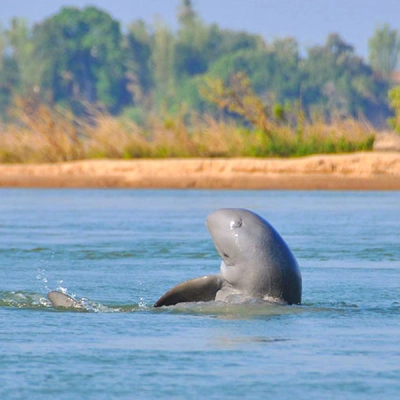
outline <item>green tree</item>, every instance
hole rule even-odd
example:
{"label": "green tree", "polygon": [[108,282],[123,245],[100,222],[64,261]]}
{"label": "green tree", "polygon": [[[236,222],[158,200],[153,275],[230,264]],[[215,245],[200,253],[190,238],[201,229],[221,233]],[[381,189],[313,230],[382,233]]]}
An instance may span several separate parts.
{"label": "green tree", "polygon": [[233,53],[229,53],[220,57],[209,69],[209,76],[221,78],[226,84],[231,76],[237,73],[244,73],[249,77],[252,86],[257,94],[266,100],[283,102],[288,101],[293,101],[299,99],[300,81],[300,68],[299,66],[300,60],[297,43],[294,39],[289,39],[275,40],[271,45],[260,46],[241,49]]}
{"label": "green tree", "polygon": [[170,107],[170,104],[175,95],[175,87],[176,79],[174,66],[175,62],[175,38],[171,31],[166,26],[159,22],[156,26],[152,43],[152,57],[151,61],[154,69],[153,73],[154,85],[154,90],[153,95],[155,107],[159,110],[163,109],[167,111]]}
{"label": "green tree", "polygon": [[13,94],[19,83],[18,66],[14,58],[7,48],[7,37],[6,33],[0,24],[0,117],[2,120],[6,120],[8,116],[7,114],[7,110],[11,103]]}
{"label": "green tree", "polygon": [[178,15],[179,28],[176,41],[175,54],[175,64],[176,74],[180,79],[182,75],[193,76],[207,72],[211,65],[221,57],[221,56],[241,50],[253,50],[265,48],[265,44],[261,36],[249,34],[245,32],[237,32],[229,30],[221,30],[216,24],[206,25],[195,11],[191,0],[182,0]]}
{"label": "green tree", "polygon": [[211,25],[209,29],[210,33],[210,49],[212,49],[213,61],[214,61],[223,55],[229,53],[233,53],[240,50],[258,50],[265,49],[266,45],[264,39],[260,35],[252,34],[245,32],[238,32],[226,29],[221,30],[217,25]]}
{"label": "green tree", "polygon": [[175,74],[174,83],[174,96],[169,97],[170,110],[191,110],[202,113],[216,112],[216,109],[199,94],[204,82],[204,77],[209,74],[214,75],[222,71],[222,75],[226,81],[230,74],[226,74],[226,65],[233,74],[236,68],[231,68],[230,60],[236,52],[248,52],[265,49],[265,44],[261,37],[243,32],[237,32],[229,30],[221,30],[216,24],[206,25],[200,18],[194,9],[192,0],[182,0],[178,12],[179,29],[174,41],[174,61],[173,65]]}
{"label": "green tree", "polygon": [[252,85],[259,94],[267,90],[269,82],[269,71],[271,70],[273,61],[266,52],[252,49],[246,49],[242,50],[239,50],[233,53],[229,53],[222,56],[211,66],[208,74],[209,76],[222,79],[227,84],[231,76],[237,73],[242,72],[246,74],[250,79]]}
{"label": "green tree", "polygon": [[202,22],[193,8],[191,0],[183,0],[178,16],[179,28],[175,49],[175,71],[177,76],[187,75],[191,76],[204,73],[207,69],[208,65],[207,54],[208,28]]}
{"label": "green tree", "polygon": [[134,103],[140,104],[149,96],[154,84],[153,74],[152,53],[152,36],[144,21],[140,20],[130,25],[126,36],[127,58],[127,70],[129,82],[128,87],[133,96]]}
{"label": "green tree", "polygon": [[34,54],[34,44],[32,38],[32,33],[26,20],[16,18],[11,21],[11,25],[9,29],[6,33],[12,56],[18,67],[18,73],[19,77],[18,82],[18,87],[13,88],[21,94],[25,95],[33,92],[37,92],[39,88],[41,64],[39,59],[35,59]]}
{"label": "green tree", "polygon": [[0,71],[3,65],[3,60],[5,51],[6,43],[6,36],[2,25],[0,21]]}
{"label": "green tree", "polygon": [[270,77],[268,85],[268,90],[274,93],[278,101],[282,103],[286,101],[297,101],[300,96],[300,87],[302,79],[302,74],[300,68],[300,58],[298,44],[295,39],[288,37],[289,38],[278,39],[274,40],[271,45],[267,46],[268,55],[271,59],[271,64]]}
{"label": "green tree", "polygon": [[385,79],[389,80],[391,72],[395,70],[398,65],[400,53],[400,33],[395,29],[391,29],[388,24],[385,24],[381,27],[377,27],[373,36],[368,40],[369,50],[368,58],[370,64],[376,71],[380,72]]}
{"label": "green tree", "polygon": [[384,111],[376,109],[383,100],[382,95],[386,89],[385,83],[374,76],[373,70],[359,57],[355,54],[352,46],[348,44],[337,34],[330,34],[324,46],[316,46],[309,49],[307,58],[302,62],[303,79],[301,85],[301,99],[303,104],[309,112],[317,110],[327,117],[340,117],[366,115],[370,115],[373,109],[377,114]]}
{"label": "green tree", "polygon": [[124,51],[122,45],[122,36],[119,23],[111,18],[109,14],[94,7],[87,7],[82,10],[70,7],[66,7],[34,28],[34,35],[37,56],[44,61],[41,84],[44,89],[51,92],[55,101],[65,103],[70,106],[76,105],[77,101],[85,101],[91,103],[102,103],[110,112],[117,112],[130,100],[126,87]]}
{"label": "green tree", "polygon": [[400,133],[400,86],[396,86],[390,90],[388,96],[391,109],[395,112],[393,117],[388,120],[389,124],[396,132]]}

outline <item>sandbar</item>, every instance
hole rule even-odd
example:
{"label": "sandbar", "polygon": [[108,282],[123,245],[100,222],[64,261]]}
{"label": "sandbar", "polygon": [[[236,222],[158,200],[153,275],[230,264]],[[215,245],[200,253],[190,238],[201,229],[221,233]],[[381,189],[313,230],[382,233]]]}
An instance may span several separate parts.
{"label": "sandbar", "polygon": [[121,160],[108,159],[88,160],[41,164],[0,164],[0,187],[43,188],[173,188],[182,189],[187,188],[210,189],[276,189],[299,190],[400,190],[400,152],[360,152],[358,153],[331,155],[316,155],[299,158],[201,158],[143,159]]}

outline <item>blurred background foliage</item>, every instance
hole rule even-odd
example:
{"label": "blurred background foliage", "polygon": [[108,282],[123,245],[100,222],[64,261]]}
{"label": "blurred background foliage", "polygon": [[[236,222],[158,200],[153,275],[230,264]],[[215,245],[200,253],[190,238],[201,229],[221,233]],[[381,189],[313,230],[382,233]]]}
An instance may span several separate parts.
{"label": "blurred background foliage", "polygon": [[172,115],[181,111],[182,107],[202,113],[217,111],[199,94],[205,78],[218,78],[227,83],[233,74],[243,71],[248,76],[256,94],[267,103],[287,104],[299,101],[308,116],[318,113],[328,119],[334,116],[365,117],[374,124],[383,125],[390,113],[387,94],[400,55],[400,34],[387,25],[379,26],[369,41],[369,58],[367,62],[356,54],[353,47],[335,33],[328,36],[325,45],[310,47],[305,55],[301,55],[295,38],[278,38],[269,43],[257,35],[223,29],[216,25],[206,25],[194,9],[190,0],[182,0],[178,10],[179,28],[175,33],[159,20],[152,27],[140,20],[132,22],[125,31],[108,13],[94,7],[80,9],[69,7],[61,9],[59,13],[31,27],[23,19],[14,19],[7,30],[0,30],[0,117],[6,120],[15,95],[28,96],[34,92],[44,102],[57,104],[79,114],[83,112],[83,103],[99,104],[113,114],[126,113],[140,123],[149,112]]}
{"label": "blurred background foliage", "polygon": [[[152,136],[146,132],[161,124],[166,128],[181,124],[198,129],[199,116],[208,121],[235,120],[236,126],[261,132],[270,141],[263,151],[255,150],[251,154],[275,154],[272,150],[276,130],[285,126],[297,135],[295,142],[300,147],[299,139],[306,123],[308,127],[353,119],[380,129],[392,126],[399,131],[399,93],[395,86],[399,77],[396,73],[400,52],[400,36],[398,31],[386,25],[378,26],[369,41],[369,56],[367,61],[356,54],[352,45],[335,33],[329,34],[324,45],[312,46],[302,55],[295,37],[278,38],[268,42],[258,35],[224,29],[215,24],[209,25],[204,23],[189,0],[182,0],[177,11],[178,29],[174,32],[159,19],[152,26],[139,19],[123,29],[108,13],[91,6],[81,9],[70,7],[63,8],[56,14],[31,27],[23,19],[13,19],[7,29],[0,28],[0,120],[5,124],[20,123],[26,127],[26,105],[35,103],[45,105],[39,110],[50,110],[94,122],[93,115],[108,115],[130,121],[141,128],[148,141]],[[70,143],[76,143],[80,136],[71,135]]]}

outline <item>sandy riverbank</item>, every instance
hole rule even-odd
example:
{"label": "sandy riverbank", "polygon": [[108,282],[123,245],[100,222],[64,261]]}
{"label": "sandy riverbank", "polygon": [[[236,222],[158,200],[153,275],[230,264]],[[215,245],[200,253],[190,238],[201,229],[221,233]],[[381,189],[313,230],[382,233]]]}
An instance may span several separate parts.
{"label": "sandy riverbank", "polygon": [[356,190],[400,190],[400,153],[371,152],[337,155],[319,155],[295,159],[264,159],[246,158],[224,159],[179,159],[131,160],[90,160],[51,164],[0,164],[0,187],[44,187],[95,188],[99,187],[134,188],[191,188],[256,189],[318,189],[339,190],[343,189]]}

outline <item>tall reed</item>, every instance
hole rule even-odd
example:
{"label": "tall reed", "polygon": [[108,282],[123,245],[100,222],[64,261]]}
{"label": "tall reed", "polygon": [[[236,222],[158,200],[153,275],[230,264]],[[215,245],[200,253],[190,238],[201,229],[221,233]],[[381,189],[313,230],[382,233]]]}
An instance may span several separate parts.
{"label": "tall reed", "polygon": [[14,123],[0,126],[0,162],[16,163],[35,162],[58,162],[82,159],[105,158],[127,159],[136,158],[197,157],[293,157],[319,153],[338,153],[372,149],[375,133],[373,128],[365,122],[352,119],[336,121],[330,124],[319,122],[303,122],[302,125],[292,126],[288,124],[268,123],[268,134],[260,128],[243,127],[232,121],[218,120],[210,116],[192,116],[188,119],[183,117],[161,119],[156,117],[149,118],[145,127],[140,127],[129,119],[113,117],[98,111],[92,113],[89,118],[78,118],[67,112],[61,112],[41,103],[35,103],[19,99],[14,110]]}

